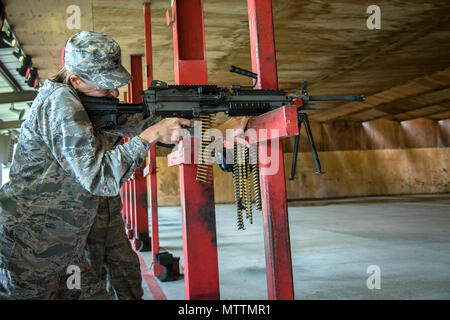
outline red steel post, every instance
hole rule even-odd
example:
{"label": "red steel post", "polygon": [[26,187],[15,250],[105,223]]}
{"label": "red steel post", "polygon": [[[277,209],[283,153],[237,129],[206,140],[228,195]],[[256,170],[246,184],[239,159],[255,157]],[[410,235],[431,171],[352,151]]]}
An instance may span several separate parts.
{"label": "red steel post", "polygon": [[139,103],[143,100],[139,92],[142,91],[143,87],[142,61],[142,56],[140,55],[131,55],[131,74],[133,78],[133,79],[130,83],[130,93],[131,103]]}
{"label": "red steel post", "polygon": [[[150,150],[149,150],[147,163],[148,167],[148,180],[147,178],[148,185],[150,210],[151,210],[151,243],[152,257],[154,262],[153,265],[153,271],[156,277],[162,274],[163,270],[162,266],[156,263],[156,254],[159,253],[159,237],[158,220],[157,187],[156,156],[156,146],[152,146]],[[144,3],[144,23],[145,49],[146,83],[146,88],[148,88],[153,80],[152,57],[152,48],[151,25],[151,3]]]}
{"label": "red steel post", "polygon": [[[132,185],[132,179],[129,179],[124,185],[123,187],[125,191],[126,211],[125,209],[126,218],[126,222],[125,226],[128,239],[132,239],[133,237],[132,220],[134,207]],[[131,82],[127,86],[127,93],[125,96],[126,102],[131,103],[132,99],[132,95]],[[130,138],[128,137],[123,137],[123,143],[129,142]]]}
{"label": "red steel post", "polygon": [[[127,180],[121,188],[121,197],[123,208],[123,214],[125,225],[125,230],[127,234],[128,238],[130,238],[131,231],[131,218],[130,220],[132,210],[131,203],[130,182],[130,180]],[[129,141],[131,139],[126,137],[122,139],[122,144],[123,144]]]}
{"label": "red steel post", "polygon": [[[122,213],[123,219],[125,223],[125,229],[126,231],[127,215],[127,198],[126,200],[127,195],[127,191],[126,184],[128,183],[124,182],[126,183],[120,188],[120,194],[122,205]],[[127,96],[128,92],[126,90],[123,94],[124,98],[123,98],[126,103],[127,101]],[[122,143],[124,143],[124,139],[122,139]]]}
{"label": "red steel post", "polygon": [[153,81],[152,49],[152,45],[151,22],[151,3],[147,1],[144,5],[144,30],[145,52],[145,56],[146,78],[146,90],[150,86],[152,79]]}
{"label": "red steel post", "polygon": [[[130,240],[132,235],[131,224],[131,220],[132,206],[131,195],[130,180],[129,180],[124,183],[121,189],[122,193],[123,215],[124,216],[125,228],[126,234]],[[129,82],[127,90],[124,94],[124,101],[130,103],[131,99],[131,85]],[[122,140],[122,144],[127,142],[131,139],[125,136]]]}
{"label": "red steel post", "polygon": [[[278,171],[274,174],[261,175],[261,187],[266,265],[267,282],[269,299],[294,299],[294,294],[291,257],[288,215],[283,152],[281,141],[276,141],[278,146],[271,147],[275,140],[261,143],[259,148],[260,169],[262,173],[267,166],[265,165],[272,150],[278,151],[278,157],[272,160],[278,161]],[[278,89],[278,84],[271,0],[247,0],[248,10],[252,65],[252,72],[259,74],[257,86],[258,89]]]}
{"label": "red steel post", "polygon": [[[219,299],[219,281],[214,196],[213,184],[203,183],[196,180],[197,164],[181,164],[179,168],[180,180],[180,190],[182,214],[185,292],[185,299]],[[204,28],[203,5],[202,0],[175,0],[172,7],[174,19],[173,27],[175,84],[208,84],[207,74],[206,53]]]}
{"label": "red steel post", "polygon": [[[123,219],[125,223],[125,228],[126,230],[127,216],[127,192],[127,182],[125,182],[125,183],[120,189],[120,195],[122,203],[122,213]],[[128,92],[125,91],[124,94],[124,101],[127,102],[128,100],[127,96]],[[125,142],[125,141],[126,140],[122,139],[122,144]]]}
{"label": "red steel post", "polygon": [[[136,250],[144,251],[148,251],[150,247],[150,241],[148,233],[149,230],[148,225],[148,221],[147,188],[146,179],[143,175],[143,167],[139,167],[135,172],[131,180],[133,209],[131,219],[135,242],[134,243]],[[142,98],[140,92],[143,88],[142,61],[142,55],[131,55],[131,74],[133,78],[130,88],[131,103],[142,103]]]}
{"label": "red steel post", "polygon": [[[134,204],[133,181],[133,177],[131,177],[126,183],[126,189],[128,194],[127,197],[127,221],[126,228],[128,239],[133,239],[134,233],[133,228],[134,218]],[[129,83],[128,84],[128,103],[131,103],[133,99],[132,98],[132,82],[131,82]],[[124,142],[128,142],[131,138],[127,137],[125,139],[124,137]]]}

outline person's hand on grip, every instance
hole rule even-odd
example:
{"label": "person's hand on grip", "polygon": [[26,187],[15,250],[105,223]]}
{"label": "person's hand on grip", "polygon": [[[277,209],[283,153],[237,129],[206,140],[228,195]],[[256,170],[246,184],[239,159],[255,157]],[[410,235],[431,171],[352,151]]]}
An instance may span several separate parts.
{"label": "person's hand on grip", "polygon": [[184,133],[183,127],[190,127],[190,120],[181,118],[167,118],[162,120],[156,124],[148,128],[142,132],[139,136],[150,144],[152,145],[159,141],[166,144],[175,144],[179,142],[182,137]]}

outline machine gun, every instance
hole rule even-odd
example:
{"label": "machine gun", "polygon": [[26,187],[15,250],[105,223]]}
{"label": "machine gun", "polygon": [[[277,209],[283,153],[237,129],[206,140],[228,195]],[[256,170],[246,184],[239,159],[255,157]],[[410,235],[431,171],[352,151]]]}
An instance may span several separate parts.
{"label": "machine gun", "polygon": [[[208,115],[223,112],[230,117],[237,116],[257,116],[280,107],[292,105],[297,105],[299,130],[302,124],[304,124],[316,167],[316,173],[323,174],[315,146],[307,115],[303,110],[314,110],[316,105],[309,103],[315,101],[365,101],[365,96],[361,95],[337,96],[309,96],[307,88],[307,83],[303,82],[300,95],[287,93],[281,90],[254,89],[259,75],[243,69],[231,66],[229,71],[253,78],[255,81],[253,86],[242,86],[232,85],[231,90],[213,85],[169,85],[163,81],[154,80],[148,89],[142,91],[143,103],[139,104],[133,104],[119,103],[118,99],[81,96],[81,100],[94,126],[100,128],[117,124],[117,118],[120,114],[131,113],[142,113],[143,118],[160,116],[165,117],[177,117],[191,119],[199,118],[208,123]],[[294,179],[299,143],[300,133],[295,139],[290,180]],[[230,167],[220,166],[226,171],[231,171]]]}
{"label": "machine gun", "polygon": [[[232,66],[229,71],[250,77],[255,80],[252,86],[241,86],[233,85],[231,89],[221,88],[215,85],[170,85],[161,81],[152,81],[149,88],[141,92],[144,102],[140,104],[121,104],[118,99],[103,98],[80,96],[81,101],[85,108],[95,128],[102,128],[117,125],[118,115],[129,113],[141,113],[143,118],[154,117],[176,117],[201,120],[200,155],[200,162],[197,168],[197,181],[212,183],[212,166],[203,161],[208,154],[207,147],[209,143],[208,129],[211,125],[211,117],[217,113],[222,112],[231,117],[236,116],[257,116],[277,108],[293,105],[297,106],[299,133],[295,138],[293,157],[290,179],[294,179],[298,152],[301,124],[305,127],[315,164],[317,174],[323,174],[315,146],[307,114],[303,111],[315,109],[314,101],[365,101],[365,97],[361,95],[339,96],[310,96],[307,87],[307,83],[303,82],[301,91],[299,95],[291,94],[281,90],[274,90],[254,89],[258,78],[257,74]],[[238,229],[244,229],[243,210],[246,210],[246,217],[252,224],[252,183],[257,210],[261,210],[261,198],[259,180],[258,152],[256,146],[252,145],[248,148],[239,143],[234,145],[233,156],[233,165],[226,160],[227,151],[222,152],[222,163],[218,164],[224,171],[233,173]],[[257,162],[250,165],[250,157]],[[172,147],[172,145],[158,144],[167,147]]]}

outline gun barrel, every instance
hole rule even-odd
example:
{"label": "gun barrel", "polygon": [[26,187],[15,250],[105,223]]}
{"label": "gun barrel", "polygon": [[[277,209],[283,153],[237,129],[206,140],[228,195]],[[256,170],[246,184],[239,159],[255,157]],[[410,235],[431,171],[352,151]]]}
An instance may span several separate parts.
{"label": "gun barrel", "polygon": [[362,102],[365,101],[365,96],[363,95],[350,95],[346,96],[309,96],[309,101],[358,101]]}

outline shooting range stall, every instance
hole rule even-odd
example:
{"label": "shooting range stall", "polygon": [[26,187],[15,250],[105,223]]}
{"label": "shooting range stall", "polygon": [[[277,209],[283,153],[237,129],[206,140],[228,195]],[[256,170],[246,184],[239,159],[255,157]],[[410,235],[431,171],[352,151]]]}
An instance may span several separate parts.
{"label": "shooting range stall", "polygon": [[[169,166],[179,166],[180,191],[182,212],[185,292],[187,299],[220,299],[215,216],[214,184],[197,181],[197,166],[191,160],[195,138],[183,139],[183,145],[190,144],[186,152],[180,150],[184,157],[179,157],[180,151],[168,156]],[[277,142],[279,167],[276,174],[260,176],[266,262],[268,299],[294,299],[289,232],[289,228],[282,144]],[[159,277],[165,268],[160,264],[159,247],[156,181],[156,152],[154,146],[149,152],[147,167],[139,169],[129,181],[122,187],[123,213],[127,228],[127,233],[136,250],[153,250],[153,273]],[[168,23],[173,30],[175,85],[197,85],[208,84],[203,9],[203,2],[199,0],[174,0],[171,11],[166,12]],[[271,0],[248,0],[248,10],[252,65],[252,71],[260,76],[256,84],[256,89],[278,89],[277,73]],[[280,135],[268,137],[276,140],[286,137],[298,135],[297,116],[297,106],[286,106],[252,119],[247,128],[269,130],[275,127]],[[125,97],[129,103],[140,103],[142,86],[142,56],[131,56],[131,71],[133,79],[128,88],[128,93]],[[147,87],[151,83],[152,77],[151,28],[150,4],[146,2],[144,11],[145,21],[145,60],[147,71]],[[258,137],[258,147],[261,170],[267,165],[272,141]],[[147,215],[147,186],[144,176],[148,177],[148,192],[150,192],[151,231],[150,236]]]}

